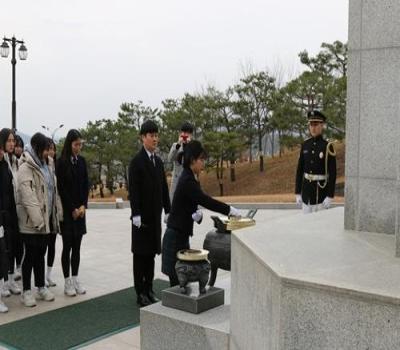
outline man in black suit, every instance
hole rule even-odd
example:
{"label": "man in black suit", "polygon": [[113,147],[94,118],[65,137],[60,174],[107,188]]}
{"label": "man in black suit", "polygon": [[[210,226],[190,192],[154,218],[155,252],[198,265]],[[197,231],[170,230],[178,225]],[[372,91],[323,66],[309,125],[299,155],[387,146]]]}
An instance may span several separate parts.
{"label": "man in black suit", "polygon": [[132,232],[132,243],[134,282],[135,288],[137,295],[137,303],[141,306],[145,306],[158,301],[154,294],[152,287],[154,275],[154,271],[155,255],[161,253],[161,217],[163,208],[167,218],[170,208],[170,202],[167,183],[162,160],[154,154],[158,144],[158,126],[154,121],[148,120],[142,124],[140,131],[141,138],[143,146],[130,163],[129,172],[129,191],[131,208]]}

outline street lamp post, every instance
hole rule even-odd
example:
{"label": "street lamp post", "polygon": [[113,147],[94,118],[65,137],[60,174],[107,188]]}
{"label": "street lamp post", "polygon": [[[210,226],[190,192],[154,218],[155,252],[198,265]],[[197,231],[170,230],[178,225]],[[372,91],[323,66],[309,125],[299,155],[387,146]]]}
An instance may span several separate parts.
{"label": "street lamp post", "polygon": [[[55,136],[55,135],[57,131],[64,127],[64,124],[60,124],[62,125],[59,125],[59,127],[55,128],[51,134],[51,137],[53,141]],[[44,125],[41,126],[41,127],[50,133],[50,128]]]}
{"label": "street lamp post", "polygon": [[62,124],[52,132],[52,139],[54,142],[54,138],[57,131],[64,127],[64,124]]}
{"label": "street lamp post", "polygon": [[12,65],[12,129],[16,131],[16,74],[15,70],[17,61],[16,58],[16,49],[17,45],[20,45],[18,51],[20,60],[26,60],[28,54],[26,46],[24,45],[24,41],[18,40],[13,36],[12,38],[8,38],[4,37],[2,45],[0,45],[0,54],[2,58],[7,58],[9,53],[9,47],[8,42],[11,43],[12,51],[12,57],[11,61]]}

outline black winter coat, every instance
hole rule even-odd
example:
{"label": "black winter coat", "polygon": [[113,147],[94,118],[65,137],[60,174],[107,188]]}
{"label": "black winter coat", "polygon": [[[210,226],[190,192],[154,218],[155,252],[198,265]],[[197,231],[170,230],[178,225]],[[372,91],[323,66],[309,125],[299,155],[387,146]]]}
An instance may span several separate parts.
{"label": "black winter coat", "polygon": [[129,191],[131,210],[131,217],[140,215],[142,226],[138,228],[132,224],[132,245],[131,247],[132,253],[144,255],[161,254],[161,221],[162,209],[168,214],[170,210],[170,202],[167,183],[163,163],[159,156],[155,156],[155,167],[144,148],[143,147],[132,160],[129,167]]}
{"label": "black winter coat", "polygon": [[206,194],[202,191],[199,183],[196,179],[191,169],[184,168],[178,182],[174,195],[171,212],[169,216],[167,226],[179,232],[184,235],[191,236],[193,235],[193,223],[192,214],[195,213],[199,205],[205,208],[228,216],[230,211],[230,206],[222,202],[216,200]]}
{"label": "black winter coat", "polygon": [[0,205],[0,213],[2,217],[2,221],[5,229],[11,232],[18,232],[18,219],[16,209],[16,205],[14,193],[13,178],[12,174],[7,163],[4,158],[0,162],[0,182],[1,190],[0,194],[1,198]]}
{"label": "black winter coat", "polygon": [[61,223],[61,234],[84,234],[87,232],[86,225],[86,216],[73,221],[72,213],[74,209],[77,209],[83,205],[87,208],[89,192],[89,182],[86,162],[84,158],[78,155],[76,164],[73,164],[70,159],[67,160],[62,158],[58,159],[56,170],[58,191],[60,196],[63,208],[63,215],[64,219]]}

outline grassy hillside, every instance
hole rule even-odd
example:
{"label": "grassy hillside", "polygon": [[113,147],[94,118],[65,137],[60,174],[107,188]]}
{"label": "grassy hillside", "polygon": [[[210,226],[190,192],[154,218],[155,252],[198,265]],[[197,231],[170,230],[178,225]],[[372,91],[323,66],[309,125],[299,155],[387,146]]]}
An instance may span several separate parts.
{"label": "grassy hillside", "polygon": [[[265,172],[259,173],[259,164],[257,160],[252,163],[238,163],[236,169],[236,181],[231,183],[229,169],[225,169],[224,182],[224,196],[243,196],[266,195],[288,194],[294,192],[296,170],[299,153],[299,148],[297,150],[285,153],[281,157],[267,158],[265,162]],[[218,182],[216,176],[215,170],[211,169],[201,175],[200,180],[202,188],[209,194],[213,196],[218,196],[220,195]],[[344,160],[345,148],[344,144],[337,144],[335,148],[337,152],[337,166],[338,174],[337,182],[338,188],[343,187],[344,177]]]}

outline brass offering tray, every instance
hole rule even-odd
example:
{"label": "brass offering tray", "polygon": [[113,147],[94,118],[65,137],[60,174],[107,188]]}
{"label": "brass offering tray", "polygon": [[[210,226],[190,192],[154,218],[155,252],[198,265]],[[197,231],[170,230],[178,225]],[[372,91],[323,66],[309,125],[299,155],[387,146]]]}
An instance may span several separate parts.
{"label": "brass offering tray", "polygon": [[244,217],[242,218],[232,218],[228,219],[227,226],[227,230],[231,231],[240,229],[248,227],[253,226],[256,224],[255,220],[251,218]]}
{"label": "brass offering tray", "polygon": [[211,216],[214,222],[214,226],[217,228],[218,232],[227,233],[231,231],[240,229],[252,226],[255,226],[256,222],[253,218],[258,210],[256,209],[252,209],[243,217],[238,218],[234,217],[218,216]]}
{"label": "brass offering tray", "polygon": [[185,249],[177,252],[177,257],[179,260],[186,261],[199,261],[206,260],[208,257],[209,252],[208,250],[200,249]]}

